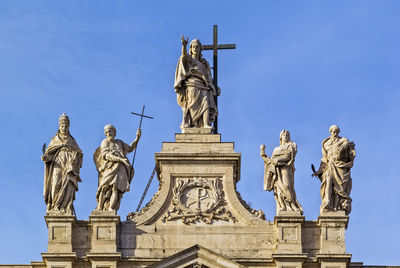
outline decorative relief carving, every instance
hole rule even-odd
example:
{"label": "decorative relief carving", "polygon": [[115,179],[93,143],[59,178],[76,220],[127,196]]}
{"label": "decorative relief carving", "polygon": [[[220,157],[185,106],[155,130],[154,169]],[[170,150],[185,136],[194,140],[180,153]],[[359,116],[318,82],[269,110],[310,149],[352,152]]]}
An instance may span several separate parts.
{"label": "decorative relief carving", "polygon": [[178,220],[182,220],[183,223],[188,224],[195,223],[201,221],[205,223],[210,224],[217,220],[229,221],[236,222],[236,218],[232,214],[226,207],[226,202],[224,198],[224,193],[222,187],[222,181],[218,178],[207,178],[195,177],[193,178],[178,178],[176,181],[176,185],[172,190],[172,200],[170,208],[165,213],[162,217],[162,222]]}

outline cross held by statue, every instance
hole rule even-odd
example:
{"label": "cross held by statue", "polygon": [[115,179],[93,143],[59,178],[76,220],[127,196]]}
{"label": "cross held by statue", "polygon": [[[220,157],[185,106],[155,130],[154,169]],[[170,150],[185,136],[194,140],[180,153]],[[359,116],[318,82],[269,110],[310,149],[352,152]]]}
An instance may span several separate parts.
{"label": "cross held by statue", "polygon": [[[145,105],[144,104],[142,110],[141,114],[135,113],[136,112],[132,112],[130,113],[141,117],[140,119],[139,128],[140,129],[141,129],[143,117],[151,119],[155,119],[153,117],[145,115],[144,114]],[[135,159],[137,148],[136,146],[134,153],[133,159],[132,162],[132,167],[135,161]]]}
{"label": "cross held by statue", "polygon": [[[217,30],[218,26],[214,24],[213,29],[213,44],[211,45],[203,45],[202,48],[204,50],[213,50],[213,68],[212,66],[213,72],[213,82],[215,89],[218,89],[218,50],[221,49],[236,49],[236,44],[218,44],[218,32]],[[214,122],[214,132],[218,134],[218,117],[217,117]],[[218,106],[217,97],[215,97],[215,103],[218,108]]]}

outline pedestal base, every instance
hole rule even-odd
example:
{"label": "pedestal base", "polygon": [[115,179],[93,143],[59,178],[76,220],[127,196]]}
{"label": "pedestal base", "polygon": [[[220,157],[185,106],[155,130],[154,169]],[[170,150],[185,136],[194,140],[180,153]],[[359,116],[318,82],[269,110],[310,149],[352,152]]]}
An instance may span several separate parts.
{"label": "pedestal base", "polygon": [[274,219],[274,225],[275,231],[277,238],[278,244],[276,250],[276,254],[302,254],[302,226],[305,220],[305,217],[301,215],[301,211],[286,211],[284,212],[280,212]]}
{"label": "pedestal base", "polygon": [[118,242],[117,231],[119,227],[120,221],[120,217],[116,215],[110,215],[110,213],[99,213],[92,214],[90,217],[89,216],[92,229],[92,233],[91,248],[90,253],[106,253],[104,252],[112,253],[117,253],[117,248]]}
{"label": "pedestal base", "polygon": [[73,226],[76,222],[76,216],[72,215],[46,215],[45,218],[49,233],[48,240],[48,253],[72,253],[72,238]]}
{"label": "pedestal base", "polygon": [[339,211],[337,212],[329,212],[321,214],[318,218],[318,225],[320,226],[321,230],[320,250],[320,254],[346,254],[345,243],[345,231],[348,225],[349,217],[345,215],[344,211]]}

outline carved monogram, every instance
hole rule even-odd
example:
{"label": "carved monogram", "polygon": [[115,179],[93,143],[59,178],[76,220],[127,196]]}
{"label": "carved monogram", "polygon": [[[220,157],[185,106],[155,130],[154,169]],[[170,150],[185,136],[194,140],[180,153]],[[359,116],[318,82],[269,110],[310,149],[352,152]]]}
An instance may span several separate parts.
{"label": "carved monogram", "polygon": [[173,195],[170,209],[168,209],[162,218],[162,222],[177,220],[182,220],[182,222],[186,224],[195,223],[200,221],[209,224],[216,220],[230,221],[234,222],[236,221],[231,212],[227,210],[222,187],[222,181],[218,178],[207,178],[195,177],[193,178],[178,178],[176,181],[176,185],[172,190]]}

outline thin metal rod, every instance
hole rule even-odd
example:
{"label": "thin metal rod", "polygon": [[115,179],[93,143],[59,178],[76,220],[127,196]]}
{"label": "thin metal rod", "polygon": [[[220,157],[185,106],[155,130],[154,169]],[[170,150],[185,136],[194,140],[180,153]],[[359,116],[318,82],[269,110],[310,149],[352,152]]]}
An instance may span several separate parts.
{"label": "thin metal rod", "polygon": [[137,207],[136,212],[138,212],[144,200],[150,186],[154,176],[156,172],[156,166],[155,166],[148,182],[145,189],[143,194],[142,195],[141,199]]}
{"label": "thin metal rod", "polygon": [[[218,30],[217,25],[214,25],[213,28],[213,80],[214,86],[216,91],[218,91],[218,44]],[[217,134],[218,132],[218,115],[217,115],[214,122],[214,133]],[[216,107],[218,107],[218,95],[217,97],[216,95],[214,99]]]}
{"label": "thin metal rod", "polygon": [[[217,49],[234,49],[236,48],[236,44],[219,44],[218,46],[217,44]],[[214,49],[214,45],[202,45],[202,50],[212,50]]]}
{"label": "thin metal rod", "polygon": [[[213,74],[213,83],[216,90],[218,90],[218,50],[221,49],[236,49],[236,44],[218,44],[218,27],[217,25],[213,25],[213,44],[211,45],[202,45],[202,49],[205,50],[213,50],[213,68],[212,66]],[[214,133],[218,133],[218,115],[215,119],[213,126],[214,126]],[[216,95],[214,99],[216,107],[218,108],[218,99]]]}
{"label": "thin metal rod", "polygon": [[[144,115],[143,115],[144,113],[145,105],[143,105],[141,117],[139,125],[139,129],[141,129],[142,121]],[[132,167],[134,164],[136,155],[138,143],[138,141],[135,148],[133,159],[132,162]]]}
{"label": "thin metal rod", "polygon": [[140,114],[132,112],[130,113],[132,114],[145,117],[147,118],[154,119],[153,117]]}

